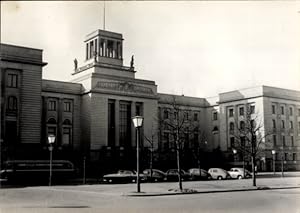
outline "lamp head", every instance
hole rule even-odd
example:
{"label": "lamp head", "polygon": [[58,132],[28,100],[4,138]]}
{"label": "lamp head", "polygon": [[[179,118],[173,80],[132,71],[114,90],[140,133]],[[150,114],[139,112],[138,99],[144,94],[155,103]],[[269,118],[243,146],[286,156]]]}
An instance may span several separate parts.
{"label": "lamp head", "polygon": [[141,127],[143,124],[143,117],[141,116],[134,116],[132,119],[132,120],[134,124],[135,128]]}
{"label": "lamp head", "polygon": [[49,135],[48,136],[48,141],[51,146],[55,141],[55,135],[51,134]]}

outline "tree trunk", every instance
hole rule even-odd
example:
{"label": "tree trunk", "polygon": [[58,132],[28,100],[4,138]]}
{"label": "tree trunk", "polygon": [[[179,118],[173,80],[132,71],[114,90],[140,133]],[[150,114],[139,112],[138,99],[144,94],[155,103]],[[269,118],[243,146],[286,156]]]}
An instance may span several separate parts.
{"label": "tree trunk", "polygon": [[252,170],[253,174],[252,178],[253,182],[253,186],[256,186],[256,172],[255,167],[256,169],[255,161],[255,157],[253,156],[251,156],[252,166]]}
{"label": "tree trunk", "polygon": [[152,181],[153,171],[153,145],[151,145],[150,160],[150,178]]}
{"label": "tree trunk", "polygon": [[[183,190],[182,183],[181,171],[180,162],[180,148],[178,138],[177,136],[176,145],[177,159],[178,174],[179,186],[180,191],[182,191]],[[179,135],[177,131],[177,135],[178,137]]]}

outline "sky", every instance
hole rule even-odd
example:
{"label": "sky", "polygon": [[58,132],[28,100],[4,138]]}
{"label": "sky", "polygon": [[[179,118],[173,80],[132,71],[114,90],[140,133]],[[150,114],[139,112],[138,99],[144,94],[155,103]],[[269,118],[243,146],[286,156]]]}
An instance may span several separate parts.
{"label": "sky", "polygon": [[[124,66],[129,66],[131,55],[135,56],[136,77],[140,79],[153,80],[158,86],[158,92],[199,97],[208,97],[215,96],[219,93],[260,85],[264,85],[296,90],[300,90],[300,1],[206,1],[105,1],[105,21],[106,30],[122,33],[124,38],[123,47]],[[43,70],[43,78],[64,81],[70,81],[73,70],[73,61],[76,57],[80,65],[84,60],[84,39],[86,35],[97,29],[103,29],[103,1],[83,1],[21,2],[1,1],[1,42],[11,44],[43,49],[43,60],[49,63]]]}

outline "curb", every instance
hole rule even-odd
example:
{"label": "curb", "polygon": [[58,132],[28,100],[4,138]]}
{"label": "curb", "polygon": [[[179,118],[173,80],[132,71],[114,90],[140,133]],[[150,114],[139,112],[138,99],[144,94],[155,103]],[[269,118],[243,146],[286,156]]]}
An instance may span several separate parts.
{"label": "curb", "polygon": [[164,196],[181,195],[200,194],[216,193],[233,192],[251,191],[266,190],[271,190],[290,189],[295,189],[300,188],[300,186],[282,187],[272,187],[262,186],[260,187],[252,188],[240,189],[214,190],[206,191],[202,191],[184,192],[164,193],[152,193],[140,192],[142,193],[133,192],[128,194],[124,194],[121,196],[134,197],[145,197]]}

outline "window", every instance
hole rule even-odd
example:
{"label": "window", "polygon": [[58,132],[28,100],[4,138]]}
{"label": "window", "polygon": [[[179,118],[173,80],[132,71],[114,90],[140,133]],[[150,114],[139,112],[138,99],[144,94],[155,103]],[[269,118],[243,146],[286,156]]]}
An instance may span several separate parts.
{"label": "window", "polygon": [[298,116],[300,116],[300,107],[298,110]]}
{"label": "window", "polygon": [[7,87],[17,88],[18,86],[18,75],[16,74],[8,74],[7,77]]}
{"label": "window", "polygon": [[291,136],[291,146],[294,146],[294,138],[295,137]]}
{"label": "window", "polygon": [[282,137],[282,145],[285,146],[286,146],[286,142],[284,134]]}
{"label": "window", "polygon": [[244,131],[245,129],[245,122],[244,121],[240,121],[240,130]]}
{"label": "window", "polygon": [[174,113],[174,119],[176,120],[178,117],[178,112],[176,110]]}
{"label": "window", "polygon": [[143,114],[143,107],[142,103],[136,103],[136,115],[138,116],[142,116]]}
{"label": "window", "polygon": [[239,115],[242,116],[244,115],[244,107],[240,107],[239,110]]}
{"label": "window", "polygon": [[250,120],[250,124],[251,128],[255,128],[256,125],[255,120]]}
{"label": "window", "polygon": [[293,161],[296,161],[297,159],[297,153],[293,153]]}
{"label": "window", "polygon": [[250,107],[250,113],[253,114],[255,113],[255,107],[256,106],[252,105]]}
{"label": "window", "polygon": [[185,148],[189,148],[189,134],[188,133],[184,133],[185,143]]}
{"label": "window", "polygon": [[164,110],[163,114],[163,118],[166,119],[170,118],[169,117],[169,115],[168,110]]}
{"label": "window", "polygon": [[284,129],[285,127],[285,121],[283,119],[281,122],[281,128]]}
{"label": "window", "polygon": [[7,110],[10,111],[17,111],[18,107],[17,102],[17,98],[13,96],[9,96],[7,102]]}
{"label": "window", "polygon": [[272,105],[272,114],[276,114],[276,110],[275,105]]}
{"label": "window", "polygon": [[292,116],[293,114],[293,108],[291,107],[289,107],[289,115]]}
{"label": "window", "polygon": [[281,106],[281,114],[284,115],[284,106]]}
{"label": "window", "polygon": [[230,147],[235,147],[235,138],[234,137],[230,137]]}
{"label": "window", "polygon": [[275,153],[275,158],[276,160],[280,160],[280,157],[278,152]]}
{"label": "window", "polygon": [[290,121],[290,129],[293,129],[293,121]]}
{"label": "window", "polygon": [[242,147],[245,148],[246,137],[244,136],[240,138],[241,144]]}
{"label": "window", "polygon": [[300,131],[300,122],[298,122],[298,128]]}
{"label": "window", "polygon": [[273,135],[273,145],[276,146],[277,144],[277,136],[275,135]]}
{"label": "window", "polygon": [[119,110],[119,142],[120,146],[131,146],[131,121],[131,104],[130,102],[120,101]]}
{"label": "window", "polygon": [[231,122],[230,121],[229,128],[230,133],[232,133],[234,130],[234,124],[235,123]]}
{"label": "window", "polygon": [[189,120],[189,113],[188,112],[184,112],[184,118],[185,120]]}
{"label": "window", "polygon": [[217,112],[213,112],[213,120],[218,120],[218,116]]}
{"label": "window", "polygon": [[115,100],[111,99],[109,99],[108,102],[108,143],[107,145],[111,147],[113,147],[115,144],[115,132],[116,134],[115,127]]}
{"label": "window", "polygon": [[51,111],[56,111],[56,101],[54,100],[49,100],[48,105],[48,110]]}
{"label": "window", "polygon": [[63,131],[62,146],[69,146],[71,143],[71,128],[69,127],[65,127],[64,126]]}
{"label": "window", "polygon": [[64,112],[71,112],[71,102],[69,101],[65,101],[64,104]]}
{"label": "window", "polygon": [[194,146],[197,146],[198,145],[198,141],[199,135],[198,133],[194,133],[194,138],[193,136],[194,142]]}
{"label": "window", "polygon": [[272,121],[273,130],[274,129],[276,129],[276,122],[274,118]]}
{"label": "window", "polygon": [[289,160],[288,157],[288,153],[284,153],[284,160],[287,160],[285,161]]}
{"label": "window", "polygon": [[49,126],[48,129],[48,135],[52,135],[56,136],[56,127],[53,126]]}
{"label": "window", "polygon": [[234,113],[233,109],[229,109],[229,117],[233,117],[233,113]]}
{"label": "window", "polygon": [[169,133],[165,132],[163,138],[164,136],[164,143],[163,147],[164,149],[168,149],[169,147]]}
{"label": "window", "polygon": [[194,121],[198,121],[198,113],[194,113]]}

